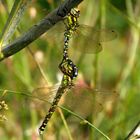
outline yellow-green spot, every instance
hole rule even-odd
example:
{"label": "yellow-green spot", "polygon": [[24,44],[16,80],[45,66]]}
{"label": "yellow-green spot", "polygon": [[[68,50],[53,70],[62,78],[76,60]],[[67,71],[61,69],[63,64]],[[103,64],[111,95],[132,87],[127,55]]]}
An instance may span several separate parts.
{"label": "yellow-green spot", "polygon": [[0,52],[0,59],[4,58],[4,56],[2,52]]}

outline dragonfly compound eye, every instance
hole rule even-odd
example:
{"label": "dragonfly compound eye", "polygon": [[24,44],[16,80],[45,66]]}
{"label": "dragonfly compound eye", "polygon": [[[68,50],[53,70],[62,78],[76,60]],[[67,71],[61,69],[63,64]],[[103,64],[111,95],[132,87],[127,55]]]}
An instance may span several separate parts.
{"label": "dragonfly compound eye", "polygon": [[80,10],[76,9],[78,8],[73,8],[70,13],[71,15],[77,18],[80,16]]}

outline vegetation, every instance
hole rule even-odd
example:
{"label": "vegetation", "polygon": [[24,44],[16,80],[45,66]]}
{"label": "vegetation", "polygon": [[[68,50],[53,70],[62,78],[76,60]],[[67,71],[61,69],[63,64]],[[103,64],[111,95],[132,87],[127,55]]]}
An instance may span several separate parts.
{"label": "vegetation", "polygon": [[[117,32],[117,36],[114,40],[102,43],[103,49],[99,54],[88,54],[76,51],[73,44],[69,49],[70,58],[74,61],[79,70],[79,74],[73,83],[78,83],[79,86],[75,87],[71,92],[66,94],[61,100],[59,106],[53,116],[50,120],[41,139],[37,131],[51,104],[50,98],[53,98],[57,88],[55,84],[61,81],[62,76],[58,66],[62,60],[63,44],[63,34],[64,32],[58,24],[58,27],[51,30],[47,31],[51,26],[47,28],[39,27],[36,31],[41,32],[40,36],[43,32],[47,32],[40,37],[33,33],[31,37],[26,35],[31,35],[30,29],[32,27],[36,29],[37,24],[46,16],[56,8],[63,3],[61,0],[31,0],[33,1],[25,0],[0,0],[0,27],[1,31],[0,38],[0,97],[0,138],[3,140],[38,140],[42,139],[47,140],[102,140],[106,139],[117,140],[122,140],[126,138],[130,132],[139,121],[140,117],[140,113],[139,109],[140,103],[140,94],[139,90],[140,82],[140,76],[139,71],[140,65],[139,61],[140,23],[140,1],[132,0],[127,0],[123,1],[119,0],[115,1],[111,0],[87,0],[75,2],[73,5],[80,3],[78,7],[80,10],[80,24],[84,24],[90,26],[95,27],[95,29],[105,28],[113,29]],[[27,42],[21,39],[24,43],[20,46],[26,48],[21,50],[15,45],[13,51],[9,46],[19,37],[25,36],[26,40],[29,37],[34,39]],[[44,90],[40,92],[36,90],[39,87],[44,87],[47,86]],[[6,52],[7,56],[12,55],[12,56],[5,58],[3,52]],[[95,89],[101,90],[101,92],[95,92]],[[62,19],[57,19],[54,23],[58,21]],[[17,54],[12,53],[17,51]],[[23,34],[26,32],[30,34]],[[89,46],[86,44],[85,48]]]}

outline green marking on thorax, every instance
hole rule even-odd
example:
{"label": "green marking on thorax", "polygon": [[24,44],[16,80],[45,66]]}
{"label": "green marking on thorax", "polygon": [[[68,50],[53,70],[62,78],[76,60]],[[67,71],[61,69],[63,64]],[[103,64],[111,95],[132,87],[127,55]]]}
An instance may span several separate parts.
{"label": "green marking on thorax", "polygon": [[0,54],[0,60],[4,58],[4,55],[1,51]]}

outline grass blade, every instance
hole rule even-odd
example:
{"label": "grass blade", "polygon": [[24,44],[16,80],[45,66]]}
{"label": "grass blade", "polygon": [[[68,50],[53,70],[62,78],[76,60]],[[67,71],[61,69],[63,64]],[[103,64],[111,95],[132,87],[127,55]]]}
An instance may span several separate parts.
{"label": "grass blade", "polygon": [[5,44],[7,44],[7,42],[13,34],[15,31],[15,30],[19,23],[25,11],[25,8],[26,10],[28,4],[30,0],[15,0],[15,1],[13,5],[12,9],[10,13],[6,23],[3,29],[0,39],[1,40],[0,43],[0,49],[1,51],[1,47]]}

